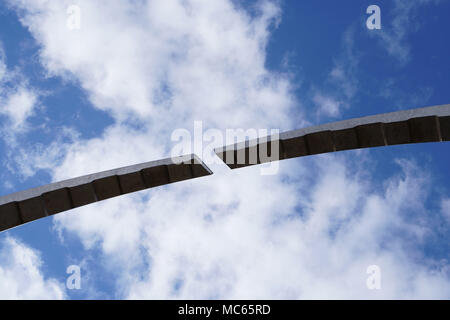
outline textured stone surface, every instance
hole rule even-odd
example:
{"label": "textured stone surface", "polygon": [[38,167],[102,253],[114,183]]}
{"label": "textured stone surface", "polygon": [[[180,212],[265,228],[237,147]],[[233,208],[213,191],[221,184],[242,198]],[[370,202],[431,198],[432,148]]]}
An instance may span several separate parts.
{"label": "textured stone surface", "polygon": [[21,219],[17,203],[13,202],[0,206],[0,231],[6,230],[21,224]]}
{"label": "textured stone surface", "polygon": [[118,196],[122,194],[121,191],[118,178],[115,174],[114,176],[107,177],[95,180],[93,182],[94,189],[98,200],[103,200]]}
{"label": "textured stone surface", "polygon": [[411,142],[415,143],[426,142],[436,142],[440,141],[439,122],[438,117],[434,116],[425,117],[413,118],[408,121],[410,129],[411,138]]}
{"label": "textured stone surface", "polygon": [[146,187],[149,188],[158,186],[170,183],[167,165],[163,165],[161,166],[160,166],[149,168],[142,170],[142,174],[145,182]]}
{"label": "textured stone surface", "polygon": [[410,137],[408,122],[404,121],[398,121],[400,122],[396,122],[388,123],[384,124],[385,135],[386,139],[388,145],[405,144],[410,143],[411,140]]}
{"label": "textured stone surface", "polygon": [[60,189],[46,193],[42,196],[44,200],[45,206],[49,215],[54,214],[72,209],[73,205],[70,196],[68,188],[64,188]]}
{"label": "textured stone surface", "polygon": [[29,222],[47,216],[46,211],[45,213],[44,203],[42,197],[38,196],[33,198],[27,199],[19,202],[19,206],[22,218],[23,218],[24,222]]}
{"label": "textured stone surface", "polygon": [[123,194],[124,193],[130,193],[138,191],[145,189],[145,186],[144,181],[142,175],[140,171],[136,172],[118,176],[120,177],[119,178],[119,179]]}
{"label": "textured stone surface", "polygon": [[302,136],[303,137],[298,137],[289,139],[281,140],[282,147],[283,151],[283,158],[286,159],[297,157],[306,156],[309,154],[308,151],[306,144],[305,138]]}
{"label": "textured stone surface", "polygon": [[193,177],[198,178],[196,177],[201,177],[206,176],[211,174],[203,165],[199,164],[194,164],[192,167],[192,169]]}
{"label": "textured stone surface", "polygon": [[443,141],[450,141],[450,116],[446,116],[444,117],[440,117],[439,119],[441,135]]}
{"label": "textured stone surface", "polygon": [[180,164],[169,165],[168,168],[169,178],[170,182],[176,182],[186,180],[192,178],[192,176],[191,165],[190,165],[182,163]]}
{"label": "textured stone surface", "polygon": [[308,150],[311,155],[316,154],[325,153],[334,151],[334,145],[332,137],[331,132],[327,130],[322,132],[312,133],[305,136],[308,148]]}
{"label": "textured stone surface", "polygon": [[383,123],[374,123],[372,124],[361,125],[356,127],[357,135],[360,147],[363,148],[385,146],[386,144],[384,133],[384,127]]}
{"label": "textured stone surface", "polygon": [[336,151],[341,151],[345,150],[356,149],[359,147],[357,135],[356,131],[353,127],[349,129],[337,130],[332,132],[333,140],[335,145]]}
{"label": "textured stone surface", "polygon": [[73,205],[74,207],[78,207],[86,205],[97,201],[97,200],[93,186],[91,183],[87,183],[69,188],[70,193],[72,200]]}

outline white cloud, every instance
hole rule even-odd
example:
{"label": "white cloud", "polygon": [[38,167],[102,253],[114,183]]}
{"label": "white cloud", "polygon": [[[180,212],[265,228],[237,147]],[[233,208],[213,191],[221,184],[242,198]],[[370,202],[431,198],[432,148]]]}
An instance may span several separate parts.
{"label": "white cloud", "polygon": [[[427,196],[424,191],[430,180],[409,162],[399,162],[404,172],[387,181],[382,192],[374,192],[371,183],[362,179],[360,171],[352,172],[346,166],[347,157],[325,157],[312,167],[305,167],[294,161],[284,163],[282,176],[260,177],[257,168],[217,174],[202,181],[193,181],[155,190],[147,198],[147,192],[102,203],[57,216],[56,223],[58,229],[78,234],[87,248],[101,247],[103,252],[118,268],[122,277],[118,279],[119,291],[129,298],[387,298],[418,298],[449,297],[450,285],[445,266],[433,272],[425,258],[419,263],[414,259],[421,254],[414,246],[432,232],[423,218],[426,211],[421,204]],[[366,288],[366,268],[374,263],[382,269],[382,291],[371,291]],[[289,176],[291,183],[280,183]],[[417,221],[410,218],[416,215],[420,217]]]}
{"label": "white cloud", "polygon": [[[144,298],[388,298],[449,297],[449,279],[444,267],[433,273],[425,256],[419,263],[410,256],[418,250],[413,246],[428,235],[427,224],[420,220],[411,222],[405,213],[415,212],[421,218],[425,210],[420,202],[429,179],[408,163],[400,162],[405,174],[389,179],[381,192],[375,192],[366,170],[360,169],[351,156],[318,157],[316,162],[286,161],[277,176],[261,176],[257,167],[230,171],[219,165],[214,168],[215,175],[110,200],[55,216],[55,227],[63,234],[72,233],[78,236],[87,250],[98,247],[111,265],[118,270],[118,297]],[[115,117],[116,123],[95,139],[75,141],[65,148],[67,156],[57,165],[47,162],[55,180],[169,155],[171,131],[181,127],[190,128],[194,119],[204,120],[205,127],[232,128],[301,126],[303,119],[297,119],[302,110],[292,110],[298,103],[292,94],[288,76],[267,71],[264,65],[270,26],[279,21],[280,9],[270,1],[261,2],[257,16],[252,17],[230,1],[115,1],[105,7],[101,1],[77,1],[82,13],[81,30],[66,29],[66,9],[70,1],[14,1],[20,9],[22,22],[42,46],[41,58],[49,73],[77,81],[87,91],[94,106],[107,111]],[[375,264],[380,265],[382,272],[383,290],[375,292],[366,288],[366,267]],[[138,120],[144,125],[142,130],[131,129],[127,121]],[[331,76],[339,78],[337,70]]]}
{"label": "white cloud", "polygon": [[27,81],[23,74],[17,69],[9,70],[6,64],[6,57],[1,42],[0,45],[0,115],[6,116],[8,120],[1,129],[1,136],[12,144],[13,144],[15,134],[23,132],[27,130],[27,119],[32,115],[37,105],[39,93],[28,85]]}
{"label": "white cloud", "polygon": [[286,110],[292,105],[289,95],[289,82],[280,75],[271,74],[264,67],[264,49],[266,45],[269,25],[279,17],[279,8],[266,0],[259,6],[260,16],[252,18],[242,10],[238,10],[230,1],[221,0],[213,2],[193,1],[144,1],[140,2],[118,1],[106,6],[94,1],[77,1],[82,17],[80,31],[66,28],[66,8],[73,3],[69,1],[50,2],[46,1],[15,1],[11,4],[25,9],[22,21],[43,46],[41,58],[49,73],[79,80],[96,107],[111,111],[119,121],[132,115],[143,121],[151,121],[155,131],[161,131],[176,118],[178,123],[188,120],[189,125],[193,115],[200,116],[216,127],[256,124],[278,126],[289,121]]}
{"label": "white cloud", "polygon": [[5,77],[6,77],[7,73],[6,59],[3,47],[0,44],[0,83],[3,82]]}
{"label": "white cloud", "polygon": [[61,162],[72,145],[78,139],[79,134],[76,130],[66,127],[61,127],[57,132],[53,141],[48,145],[44,145],[40,143],[35,143],[30,146],[15,145],[8,153],[8,159],[5,163],[9,170],[17,174],[24,179],[32,177],[38,170],[53,170],[55,164]]}
{"label": "white cloud", "polygon": [[441,205],[441,212],[442,214],[446,219],[450,224],[450,198],[446,198],[442,200]]}
{"label": "white cloud", "polygon": [[344,33],[342,41],[342,52],[335,60],[333,68],[329,74],[330,78],[343,94],[344,97],[348,100],[352,99],[355,95],[358,87],[357,72],[360,60],[360,54],[355,49],[355,31],[354,26],[350,26]]}
{"label": "white cloud", "polygon": [[0,242],[0,299],[63,299],[65,296],[64,286],[56,280],[51,278],[45,278],[41,271],[42,267],[42,261],[38,252],[13,238],[7,237]]}
{"label": "white cloud", "polygon": [[350,26],[344,33],[342,40],[342,48],[340,53],[334,60],[333,66],[329,73],[325,83],[330,85],[329,89],[320,88],[314,88],[314,93],[312,100],[318,109],[317,116],[322,117],[339,117],[343,111],[349,107],[350,103],[357,93],[358,87],[357,72],[360,61],[359,53],[355,49],[355,33],[354,26]]}
{"label": "white cloud", "polygon": [[396,0],[394,3],[394,8],[390,18],[391,23],[384,23],[384,21],[389,21],[386,14],[386,18],[382,18],[382,29],[369,33],[380,38],[382,46],[385,48],[389,55],[397,59],[400,63],[404,64],[410,61],[411,57],[411,50],[410,46],[407,42],[407,38],[410,33],[416,31],[420,27],[420,23],[417,17],[418,9],[425,5],[432,4],[436,4],[440,2],[439,0],[417,0],[413,1],[407,0]]}
{"label": "white cloud", "polygon": [[14,91],[10,93],[3,103],[0,113],[8,116],[11,122],[9,129],[15,131],[23,129],[26,120],[33,112],[37,99],[37,95],[31,90],[23,86],[21,86]]}
{"label": "white cloud", "polygon": [[342,104],[342,103],[331,96],[326,96],[321,93],[317,92],[316,93],[313,97],[313,101],[319,108],[318,113],[321,115],[330,116],[335,117],[340,115],[340,108]]}

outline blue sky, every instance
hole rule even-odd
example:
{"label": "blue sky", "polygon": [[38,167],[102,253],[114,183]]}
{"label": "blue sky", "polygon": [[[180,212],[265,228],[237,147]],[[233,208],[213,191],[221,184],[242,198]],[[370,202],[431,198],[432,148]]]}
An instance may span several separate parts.
{"label": "blue sky", "polygon": [[[180,127],[192,131],[194,120],[202,120],[205,128],[223,130],[230,128],[279,128],[283,130],[385,112],[449,103],[449,1],[226,1],[146,1],[136,2],[118,1],[106,8],[101,1],[7,1],[0,3],[0,147],[1,153],[0,194],[6,194],[70,177],[169,156],[174,144],[170,135]],[[210,164],[215,175],[115,199],[33,222],[0,234],[0,298],[73,298],[77,299],[146,298],[450,298],[449,248],[450,204],[449,143],[432,143],[362,150],[283,161],[276,176],[262,176],[257,167],[230,171],[221,164]],[[80,265],[83,288],[72,291],[65,286],[68,265]],[[366,8],[373,3],[381,8],[381,30],[366,29]],[[380,266],[382,283],[380,291],[366,288],[367,266]],[[67,28],[67,8],[75,4],[81,11],[80,29]]]}

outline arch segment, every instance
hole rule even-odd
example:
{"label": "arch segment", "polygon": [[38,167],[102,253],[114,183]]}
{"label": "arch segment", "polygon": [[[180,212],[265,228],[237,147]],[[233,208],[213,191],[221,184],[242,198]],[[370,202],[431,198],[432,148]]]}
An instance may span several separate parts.
{"label": "arch segment", "polygon": [[450,141],[450,105],[435,106],[401,111],[357,118],[310,127],[281,133],[277,136],[271,136],[238,143],[215,149],[215,153],[232,169],[244,167],[267,162],[319,154],[347,150],[404,144],[432,142]]}
{"label": "arch segment", "polygon": [[[450,104],[369,116],[331,123],[285,132],[278,135],[238,143],[216,149],[216,154],[232,169],[268,162],[325,153],[356,149],[414,143],[450,141]],[[92,174],[46,185],[0,197],[0,232],[35,220],[102,200],[146,189],[213,174],[211,170],[196,156],[192,154],[180,157],[158,160]]]}
{"label": "arch segment", "polygon": [[176,158],[169,158],[96,173],[46,185],[0,197],[0,232],[41,218],[99,201],[122,195],[172,183],[213,174],[211,170],[197,157],[193,154]]}

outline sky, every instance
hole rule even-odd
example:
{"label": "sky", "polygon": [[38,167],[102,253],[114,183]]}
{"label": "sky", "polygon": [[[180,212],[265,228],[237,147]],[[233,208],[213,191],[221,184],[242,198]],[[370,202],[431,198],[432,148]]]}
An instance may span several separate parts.
{"label": "sky", "polygon": [[[126,1],[74,0],[0,0],[0,195],[94,172],[169,157],[177,143],[173,133],[185,129],[207,145],[208,135],[194,135],[194,123],[201,123],[204,131],[244,128],[289,130],[355,117],[450,103],[450,45],[448,39],[450,4],[448,0],[337,1],[215,0]],[[450,143],[442,142],[348,151],[281,161],[276,174],[263,175],[259,166],[230,170],[221,162],[207,163],[214,175],[123,196],[58,214],[0,233],[0,299],[445,299],[450,299],[450,170]],[[381,29],[367,29],[368,6],[378,5],[381,15]],[[74,266],[79,268],[80,286],[76,289],[67,284]],[[205,160],[209,153],[186,143],[182,150],[196,153]]]}

